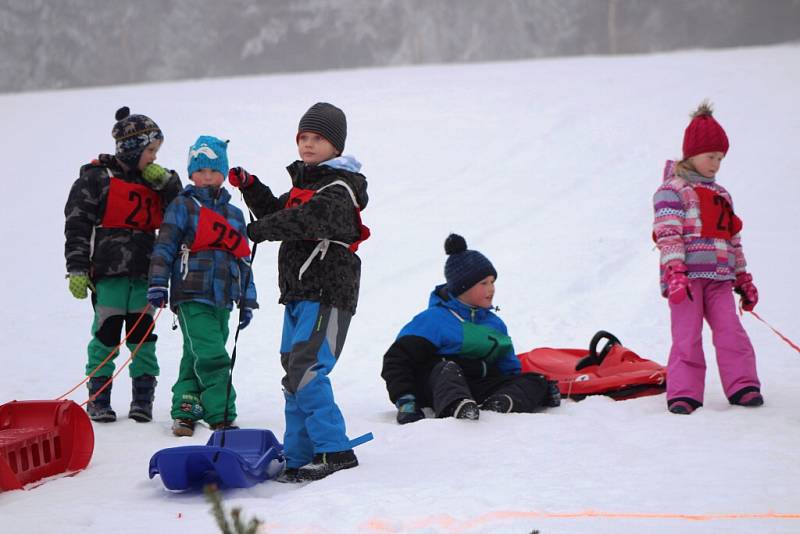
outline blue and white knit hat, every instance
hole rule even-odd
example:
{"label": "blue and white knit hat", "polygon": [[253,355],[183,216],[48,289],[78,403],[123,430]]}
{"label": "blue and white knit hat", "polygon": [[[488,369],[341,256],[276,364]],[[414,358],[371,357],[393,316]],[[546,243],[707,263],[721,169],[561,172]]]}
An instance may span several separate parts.
{"label": "blue and white knit hat", "polygon": [[227,176],[229,169],[227,154],[227,145],[228,141],[224,141],[212,136],[203,135],[199,137],[195,143],[189,148],[188,163],[188,175],[191,179],[191,174],[198,170],[206,168],[219,172],[225,177]]}
{"label": "blue and white knit hat", "polygon": [[154,141],[163,140],[164,136],[157,124],[147,116],[138,114],[130,115],[129,107],[121,107],[115,114],[116,123],[112,129],[112,136],[115,140],[115,157],[129,167],[135,168],[145,148]]}
{"label": "blue and white knit hat", "polygon": [[492,275],[497,279],[497,273],[491,262],[484,255],[477,251],[467,249],[466,241],[462,236],[455,234],[450,234],[444,244],[448,258],[445,265],[444,272],[447,283],[447,287],[451,294],[457,297],[488,276]]}

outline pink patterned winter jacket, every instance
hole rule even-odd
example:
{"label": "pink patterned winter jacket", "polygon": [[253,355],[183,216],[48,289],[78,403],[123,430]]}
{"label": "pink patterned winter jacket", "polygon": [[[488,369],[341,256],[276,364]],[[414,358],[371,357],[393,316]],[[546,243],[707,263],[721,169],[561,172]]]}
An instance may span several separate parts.
{"label": "pink patterned winter jacket", "polygon": [[688,172],[684,175],[675,175],[675,161],[667,161],[664,171],[664,179],[653,198],[655,216],[653,228],[653,237],[660,252],[661,280],[662,295],[666,296],[666,285],[664,279],[665,266],[669,261],[680,260],[686,265],[688,278],[702,278],[722,281],[735,279],[736,274],[746,271],[746,263],[740,243],[741,220],[734,214],[730,194],[712,178],[706,178],[694,172]]}

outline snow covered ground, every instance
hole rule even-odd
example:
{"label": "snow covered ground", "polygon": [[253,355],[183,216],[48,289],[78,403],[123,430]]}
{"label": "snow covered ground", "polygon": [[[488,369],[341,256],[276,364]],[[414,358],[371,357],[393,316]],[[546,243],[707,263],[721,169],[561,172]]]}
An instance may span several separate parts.
{"label": "snow covered ground", "polygon": [[[667,307],[657,290],[658,255],[651,241],[651,196],[660,181],[664,159],[678,156],[689,112],[704,98],[711,98],[732,145],[718,178],[730,191],[745,225],[742,242],[761,297],[757,312],[796,341],[800,338],[796,204],[800,194],[799,46],[775,47],[643,56],[559,59],[460,66],[434,66],[330,72],[23,94],[0,95],[0,128],[6,200],[0,213],[5,305],[0,312],[2,331],[0,401],[54,398],[82,379],[91,318],[90,303],[71,298],[64,281],[63,204],[80,165],[113,146],[110,134],[115,110],[122,105],[155,118],[167,136],[158,161],[185,176],[186,149],[200,133],[230,138],[229,160],[254,172],[280,192],[290,187],[283,167],[295,158],[294,134],[299,116],[315,101],[330,101],[345,109],[350,124],[346,150],[362,160],[372,201],[363,216],[374,235],[359,251],[363,261],[361,301],[332,383],[352,437],[371,431],[376,439],[356,449],[361,466],[299,488],[270,482],[224,494],[225,502],[265,521],[263,532],[471,533],[476,532],[610,533],[629,532],[800,532],[800,356],[749,314],[742,319],[756,347],[766,406],[757,410],[729,406],[721,390],[708,334],[705,345],[709,365],[705,406],[689,418],[667,414],[664,395],[619,402],[601,396],[536,414],[482,414],[479,423],[431,419],[400,427],[380,376],[381,358],[403,324],[426,305],[429,289],[443,280],[444,238],[455,231],[490,258],[499,272],[496,299],[519,353],[539,346],[584,347],[597,329],[608,329],[639,354],[665,364],[670,342]],[[216,532],[216,527],[202,496],[170,493],[146,475],[150,456],[164,447],[204,443],[211,432],[203,427],[193,438],[176,439],[169,431],[169,390],[177,373],[181,339],[166,312],[157,325],[162,370],[152,425],[125,419],[131,389],[125,372],[114,386],[113,405],[123,417],[116,424],[96,425],[93,461],[84,472],[25,491],[0,493],[0,529],[3,533]],[[277,304],[276,244],[259,247],[254,269],[262,308],[240,337],[235,377],[241,426],[284,431],[278,348],[283,308]]]}

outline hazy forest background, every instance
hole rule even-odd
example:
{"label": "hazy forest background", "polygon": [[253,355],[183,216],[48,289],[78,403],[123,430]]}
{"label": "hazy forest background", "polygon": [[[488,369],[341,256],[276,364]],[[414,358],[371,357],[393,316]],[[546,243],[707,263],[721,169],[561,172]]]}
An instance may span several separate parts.
{"label": "hazy forest background", "polygon": [[100,0],[0,0],[0,93],[297,71],[436,63],[507,60],[552,56],[642,53],[683,49],[761,45],[800,40],[800,0],[152,0],[122,1]]}

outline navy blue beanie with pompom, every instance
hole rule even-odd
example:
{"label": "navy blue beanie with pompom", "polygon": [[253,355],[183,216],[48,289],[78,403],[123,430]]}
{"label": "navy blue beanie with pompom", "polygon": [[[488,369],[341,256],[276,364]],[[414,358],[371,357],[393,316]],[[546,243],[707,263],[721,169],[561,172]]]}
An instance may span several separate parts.
{"label": "navy blue beanie with pompom", "polygon": [[497,273],[491,262],[484,255],[477,251],[467,249],[466,241],[462,236],[455,234],[450,234],[447,238],[444,245],[445,251],[448,256],[444,270],[448,291],[457,297],[488,276],[493,276],[497,279]]}

